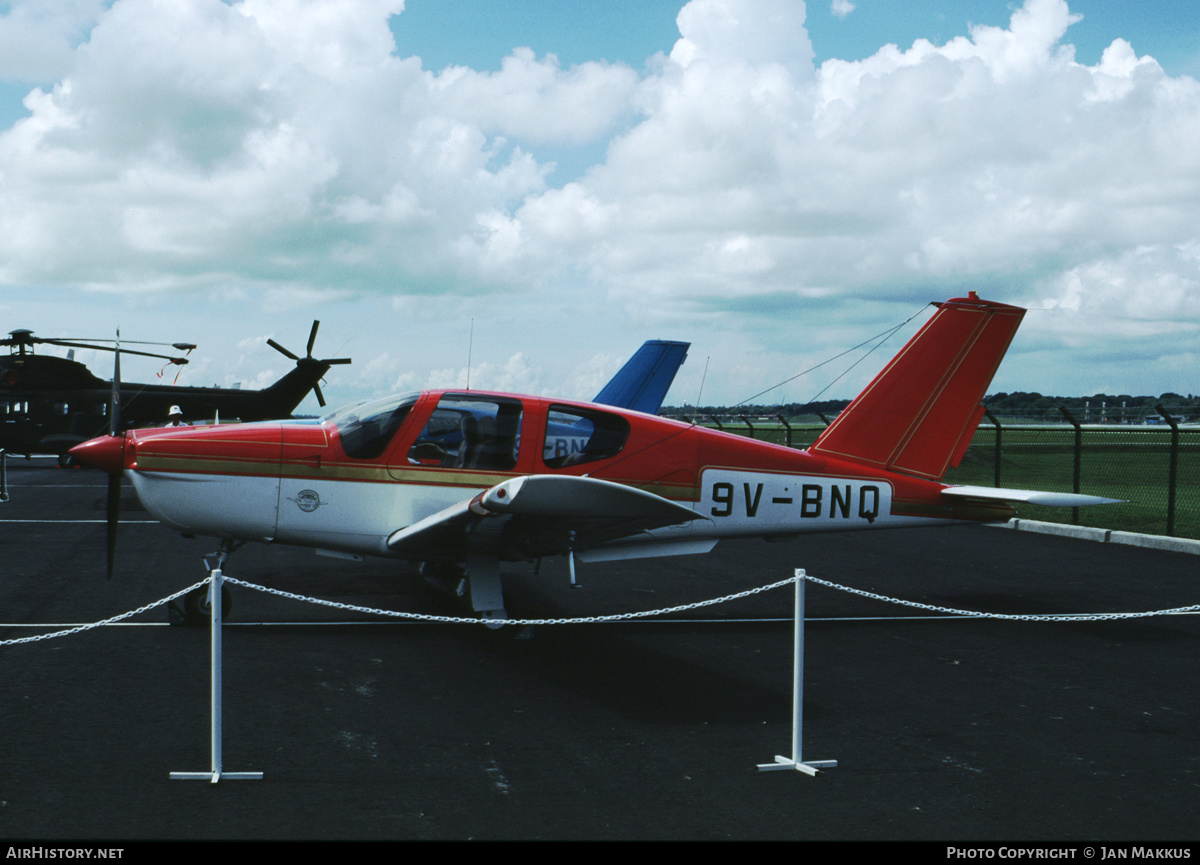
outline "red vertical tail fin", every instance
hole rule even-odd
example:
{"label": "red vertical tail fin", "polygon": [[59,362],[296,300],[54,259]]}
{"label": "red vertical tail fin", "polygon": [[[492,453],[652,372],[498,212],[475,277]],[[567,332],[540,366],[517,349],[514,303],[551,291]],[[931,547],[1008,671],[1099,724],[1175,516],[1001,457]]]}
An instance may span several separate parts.
{"label": "red vertical tail fin", "polygon": [[948,300],[869,385],[814,442],[809,451],[933,480],[940,480],[948,468],[958,464],[983,414],[981,401],[1026,311],[1021,308],[980,299],[972,291],[968,297]]}

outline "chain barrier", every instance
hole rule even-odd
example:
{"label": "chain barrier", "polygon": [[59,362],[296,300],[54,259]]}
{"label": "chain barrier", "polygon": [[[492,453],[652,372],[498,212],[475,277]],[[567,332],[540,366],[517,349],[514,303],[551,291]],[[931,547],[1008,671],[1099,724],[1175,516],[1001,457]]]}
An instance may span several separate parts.
{"label": "chain barrier", "polygon": [[[799,579],[875,600],[956,616],[1026,621],[1091,621],[1139,618],[1200,612],[1200,605],[1152,611],[1098,614],[1005,614],[970,611],[924,604],[872,593],[806,575],[783,580],[756,588],[713,599],[672,607],[632,613],[564,619],[509,619],[496,622],[508,625],[538,625],[604,623],[651,617],[716,605],[793,584]],[[290,599],[348,611],[422,621],[478,625],[480,618],[443,616],[400,612],[354,605],[314,598],[266,587],[225,576],[225,582]]]}
{"label": "chain barrier", "polygon": [[[668,608],[630,613],[565,619],[513,619],[493,620],[496,625],[541,625],[603,623],[651,617],[716,605],[778,588],[796,582],[794,577],[767,585],[717,598]],[[224,577],[224,582],[290,599],[349,611],[421,621],[477,625],[486,620],[470,617],[456,617],[400,612],[341,603],[300,595],[247,582],[229,577]]]}
{"label": "chain barrier", "polygon": [[1094,621],[1152,617],[1156,616],[1192,613],[1200,611],[1199,605],[1152,611],[1097,614],[1061,614],[1057,615],[1037,614],[1011,614],[985,613],[924,604],[917,602],[893,598],[838,584],[807,575],[803,579],[819,585],[887,603],[897,604],[940,613],[973,618],[984,618],[1004,620],[1049,622],[1054,621]]}
{"label": "chain barrier", "polygon": [[[973,618],[1018,621],[1056,622],[1099,621],[1200,613],[1200,604],[1152,611],[1092,614],[1012,614],[986,613],[920,603],[873,593],[807,575],[798,576],[717,598],[671,607],[630,613],[560,619],[515,619],[495,620],[498,625],[545,625],[607,623],[647,618],[698,609],[740,599],[795,583],[798,579],[874,600],[949,615]],[[226,576],[223,582],[285,598],[346,611],[418,621],[478,625],[482,620],[474,617],[458,617],[402,612],[330,601],[267,587]],[[183,596],[207,584],[211,579],[207,577],[173,594],[130,611],[98,622],[84,624],[46,634],[0,641],[0,646],[16,645],[67,636],[117,623]]]}
{"label": "chain barrier", "polygon": [[201,587],[209,582],[210,578],[206,577],[190,586],[164,598],[144,605],[134,610],[101,621],[79,625],[63,630],[35,636],[4,640],[0,640],[0,646],[6,646],[41,641],[74,634],[116,623],[141,613],[146,612],[160,605],[168,603]]}

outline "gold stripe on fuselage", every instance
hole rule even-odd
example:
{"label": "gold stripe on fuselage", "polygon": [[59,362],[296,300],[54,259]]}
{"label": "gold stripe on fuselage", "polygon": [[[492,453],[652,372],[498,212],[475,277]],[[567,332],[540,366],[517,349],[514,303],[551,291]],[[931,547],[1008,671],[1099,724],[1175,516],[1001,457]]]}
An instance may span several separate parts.
{"label": "gold stripe on fuselage", "polygon": [[[443,467],[416,467],[394,468],[378,464],[364,465],[352,463],[323,463],[318,469],[302,461],[281,464],[273,460],[232,459],[138,455],[135,467],[137,471],[208,475],[257,476],[274,479],[346,481],[351,482],[488,488],[522,474],[483,472]],[[638,483],[630,479],[612,479],[616,483],[621,483],[674,501],[691,502],[698,500],[696,487],[689,484],[665,483]]]}

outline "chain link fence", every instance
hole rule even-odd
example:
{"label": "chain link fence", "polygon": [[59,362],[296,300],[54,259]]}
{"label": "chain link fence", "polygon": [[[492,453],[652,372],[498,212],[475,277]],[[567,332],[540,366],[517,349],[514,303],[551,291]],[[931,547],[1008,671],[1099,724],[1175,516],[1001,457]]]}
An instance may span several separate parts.
{"label": "chain link fence", "polygon": [[948,472],[945,482],[1092,494],[1123,500],[1117,504],[1071,509],[1023,506],[1020,513],[1023,518],[1161,535],[1200,539],[1200,429],[1188,427],[1113,425],[1100,426],[1042,425],[990,425],[985,422],[978,430],[959,467]]}
{"label": "chain link fence", "polygon": [[[1024,505],[1019,509],[1021,518],[1161,535],[1200,539],[1200,426],[1172,425],[1164,418],[1160,424],[1077,424],[1072,416],[1062,412],[1060,423],[1018,423],[992,417],[982,422],[958,467],[949,471],[944,480],[949,483],[1090,494],[1123,500],[1118,504],[1069,509]],[[810,445],[826,426],[807,418],[747,414],[702,418],[705,426],[801,449]]]}

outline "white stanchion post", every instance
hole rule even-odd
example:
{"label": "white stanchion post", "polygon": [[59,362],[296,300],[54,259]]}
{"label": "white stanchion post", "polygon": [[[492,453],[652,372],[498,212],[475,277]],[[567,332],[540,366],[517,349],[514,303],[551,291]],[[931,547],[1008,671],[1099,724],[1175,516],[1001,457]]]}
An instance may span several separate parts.
{"label": "white stanchion post", "polygon": [[169,778],[179,780],[209,780],[213,785],[222,779],[233,780],[262,779],[263,772],[222,772],[222,606],[223,574],[219,563],[217,568],[210,571],[210,660],[211,664],[210,711],[210,754],[211,768],[209,772],[171,772]]}
{"label": "white stanchion post", "polygon": [[791,758],[776,755],[774,763],[756,765],[759,771],[771,771],[785,769],[793,769],[815,777],[819,769],[837,767],[837,760],[803,761],[801,755],[803,716],[803,667],[806,571],[797,568],[794,573],[795,577],[793,694],[792,753]]}

